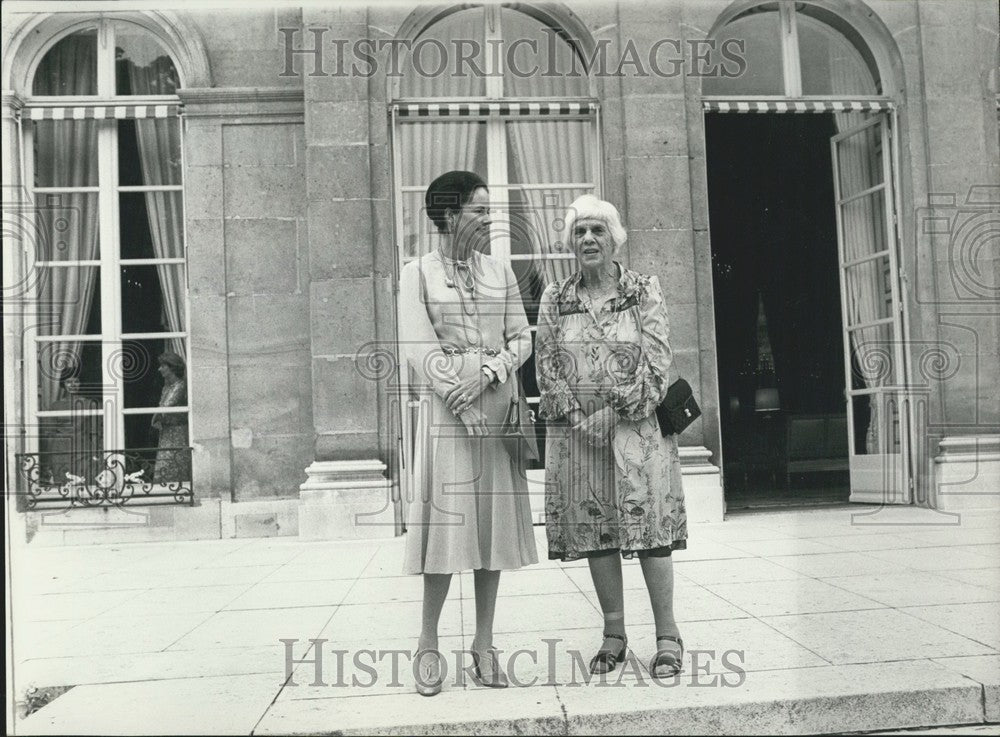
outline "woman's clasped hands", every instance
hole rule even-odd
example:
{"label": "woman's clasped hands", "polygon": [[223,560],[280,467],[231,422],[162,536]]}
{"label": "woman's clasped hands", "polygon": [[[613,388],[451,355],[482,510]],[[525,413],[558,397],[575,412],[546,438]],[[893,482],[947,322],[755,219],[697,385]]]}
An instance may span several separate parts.
{"label": "woman's clasped hands", "polygon": [[489,434],[486,416],[477,405],[477,400],[490,383],[484,372],[476,372],[461,378],[446,391],[443,398],[449,410],[459,418],[470,435],[477,436],[484,436]]}
{"label": "woman's clasped hands", "polygon": [[581,434],[587,444],[597,448],[601,448],[608,444],[614,432],[617,417],[613,407],[607,406],[587,416],[580,410],[575,410],[570,417],[573,430]]}

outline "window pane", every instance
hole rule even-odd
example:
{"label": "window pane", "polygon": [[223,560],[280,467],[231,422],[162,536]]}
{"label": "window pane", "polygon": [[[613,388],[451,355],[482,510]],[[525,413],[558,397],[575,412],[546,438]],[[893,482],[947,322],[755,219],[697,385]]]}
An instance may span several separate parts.
{"label": "window pane", "polygon": [[884,192],[878,191],[843,205],[841,212],[841,223],[845,260],[850,261],[887,249]]}
{"label": "window pane", "polygon": [[[509,190],[510,214],[510,250],[514,260],[512,265],[521,285],[523,297],[529,285],[535,285],[531,291],[534,298],[541,297],[532,292],[552,281],[568,277],[576,268],[576,263],[566,237],[563,226],[566,210],[577,196],[594,192],[592,187],[581,186],[576,188],[541,188],[525,189],[513,187]],[[539,257],[532,261],[516,258],[525,255],[533,255]]]}
{"label": "window pane", "polygon": [[83,261],[99,259],[99,242],[98,193],[46,193],[36,195],[36,204],[32,211],[36,221],[30,227],[34,231],[27,234],[34,242],[25,244],[33,253],[34,261]]}
{"label": "window pane", "polygon": [[462,10],[448,15],[428,28],[414,43],[410,54],[406,54],[399,65],[402,76],[400,83],[400,96],[409,98],[464,97],[485,95],[486,67],[485,23],[484,7]]}
{"label": "window pane", "polygon": [[89,405],[100,405],[104,380],[102,368],[102,350],[100,341],[45,341],[37,342],[38,407],[40,411],[70,411],[78,401]]}
{"label": "window pane", "polygon": [[555,120],[551,121],[519,121],[506,123],[509,150],[508,177],[510,182],[539,184],[558,183],[568,184],[589,183],[593,180],[593,159],[596,153],[593,146],[592,125],[589,121]]}
{"label": "window pane", "polygon": [[34,186],[39,187],[71,187],[98,186],[97,145],[97,120],[44,120],[33,122],[34,174]]}
{"label": "window pane", "polygon": [[[158,413],[158,414],[125,415],[125,441],[127,453],[125,473],[133,476],[137,482],[164,484],[191,481],[191,451],[189,446],[187,413]],[[136,494],[137,499],[142,494]]]}
{"label": "window pane", "polygon": [[78,483],[94,484],[103,466],[102,459],[104,424],[103,414],[93,414],[91,410],[100,409],[100,403],[89,399],[66,400],[65,404],[73,406],[70,415],[40,418],[39,423],[39,481],[42,485],[61,486],[67,483]]}
{"label": "window pane", "polygon": [[524,293],[524,285],[540,278],[546,283],[570,275],[575,268],[574,259],[561,259],[558,255],[571,253],[566,246],[562,225],[566,210],[576,197],[594,191],[594,149],[591,125],[588,121],[519,121],[506,123],[509,150],[508,179],[513,183],[509,191],[510,212],[511,254],[539,254],[543,260],[537,264],[516,266],[514,271],[523,270],[519,277]]}
{"label": "window pane", "polygon": [[404,186],[415,185],[426,187],[438,176],[451,170],[458,169],[473,171],[486,178],[486,122],[429,122],[400,124],[398,128],[401,150],[402,182]]}
{"label": "window pane", "polygon": [[803,93],[807,95],[873,95],[878,93],[872,73],[855,47],[841,34],[833,28],[799,12],[796,17],[800,52]]}
{"label": "window pane", "polygon": [[184,332],[186,323],[184,266],[179,264],[160,264],[125,266],[121,268],[122,321],[122,333]]}
{"label": "window pane", "polygon": [[161,185],[177,185],[181,183],[181,160],[180,127],[178,118],[156,119],[125,119],[117,122],[119,137],[118,143],[119,185],[124,186]]}
{"label": "window pane", "polygon": [[182,193],[178,191],[156,192],[125,192],[119,194],[119,203],[121,255],[122,259],[145,258],[179,258],[184,257]]}
{"label": "window pane", "polygon": [[[844,277],[849,327],[891,317],[892,312],[891,274],[888,257],[881,257],[847,267]],[[887,342],[880,348],[892,352],[893,346]],[[876,328],[866,328],[861,331],[880,329],[888,330],[888,326],[883,325]]]}
{"label": "window pane", "polygon": [[163,47],[151,34],[135,27],[126,25],[118,25],[116,30],[115,69],[116,95],[174,95],[180,85],[177,71],[173,62]]}
{"label": "window pane", "polygon": [[485,122],[429,122],[398,125],[401,169],[400,176],[404,187],[418,188],[403,193],[401,198],[403,221],[401,237],[404,258],[418,256],[435,247],[433,236],[436,231],[425,210],[424,199],[427,186],[437,177],[448,171],[457,169],[473,171],[487,179],[486,126]]}
{"label": "window pane", "polygon": [[44,56],[35,73],[32,89],[32,95],[97,95],[97,33],[96,28],[74,32],[56,44]]}
{"label": "window pane", "polygon": [[565,97],[588,96],[590,91],[582,60],[578,58],[572,45],[540,21],[518,10],[501,8],[501,25],[504,42],[504,94],[510,97]]}
{"label": "window pane", "polygon": [[100,268],[95,266],[60,266],[56,267],[38,267],[38,334],[43,336],[58,335],[101,335]]}
{"label": "window pane", "polygon": [[[837,166],[841,198],[846,198],[884,182],[881,145],[880,126],[876,124],[868,128],[840,141],[836,144]],[[846,115],[835,114],[838,130],[845,130],[862,122],[864,118],[860,113]]]}
{"label": "window pane", "polygon": [[[724,28],[718,38],[718,48],[722,49],[732,38],[745,44],[742,54],[747,64],[743,75],[736,77],[725,77],[721,76],[707,77],[703,80],[703,95],[784,95],[784,85],[779,14],[775,12],[758,12],[740,17]],[[730,46],[732,52],[737,54],[737,48]],[[726,65],[732,68],[732,61]]]}
{"label": "window pane", "polygon": [[[127,340],[122,342],[120,358],[116,360],[115,373],[124,384],[125,407],[131,409],[165,406],[184,406],[186,402],[186,367],[183,366],[186,342],[183,338]],[[161,368],[159,358],[165,354],[173,354],[181,359],[170,370],[170,376],[165,376],[166,368]]]}

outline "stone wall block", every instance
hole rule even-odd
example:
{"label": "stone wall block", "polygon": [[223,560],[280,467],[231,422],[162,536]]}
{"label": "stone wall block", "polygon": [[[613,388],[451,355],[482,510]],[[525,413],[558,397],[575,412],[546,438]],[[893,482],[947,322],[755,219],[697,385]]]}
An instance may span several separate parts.
{"label": "stone wall block", "polygon": [[224,155],[225,164],[229,166],[296,166],[295,145],[295,137],[301,126],[290,124],[261,124],[250,124],[228,125],[223,127]]}
{"label": "stone wall block", "polygon": [[186,250],[188,262],[188,289],[190,295],[207,295],[224,296],[226,292],[224,225],[221,217],[206,219],[188,218],[186,224]]}
{"label": "stone wall block", "polygon": [[235,365],[308,366],[309,346],[309,302],[306,296],[288,296],[266,295],[262,296],[234,296],[227,299],[229,335],[230,362]]}
{"label": "stone wall block", "polygon": [[374,303],[371,278],[356,278],[352,279],[336,279],[311,283],[311,343],[313,356],[344,354],[352,356],[375,337],[374,320]]}
{"label": "stone wall block", "polygon": [[308,196],[310,202],[335,200],[340,199],[369,198],[371,190],[369,164],[368,147],[360,145],[346,146],[313,146],[309,145],[306,153],[310,184]]}
{"label": "stone wall block", "polygon": [[688,229],[692,228],[688,160],[686,156],[664,156],[660,157],[630,157],[626,159],[626,175],[628,179],[628,206],[630,227],[645,229]]}
{"label": "stone wall block", "polygon": [[232,400],[230,408],[231,421],[234,426],[253,428],[255,435],[308,434],[312,432],[311,395],[311,371],[309,366],[279,368],[266,365],[244,365],[232,367],[229,377]]}
{"label": "stone wall block", "polygon": [[376,382],[358,372],[353,357],[335,358],[313,358],[314,421],[316,433],[355,433],[359,432],[378,433],[379,421],[376,399],[377,391]]}
{"label": "stone wall block", "polygon": [[307,216],[309,236],[309,268],[310,278],[315,281],[346,277],[359,277],[371,274],[373,266],[373,243],[371,205],[370,200],[311,201],[307,207]]}
{"label": "stone wall block", "polygon": [[263,166],[259,167],[233,167],[225,170],[226,214],[230,217],[259,218],[276,217],[295,217],[304,213],[305,195],[305,178],[301,167],[287,166]]}
{"label": "stone wall block", "polygon": [[256,218],[252,219],[226,219],[226,237],[227,279],[243,293],[264,294],[294,294],[298,288],[297,241],[297,221],[293,219]]}

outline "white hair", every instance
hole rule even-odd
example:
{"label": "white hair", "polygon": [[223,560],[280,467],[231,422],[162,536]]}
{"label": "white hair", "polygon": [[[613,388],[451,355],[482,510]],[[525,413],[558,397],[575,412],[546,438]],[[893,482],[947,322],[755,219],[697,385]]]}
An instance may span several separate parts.
{"label": "white hair", "polygon": [[627,233],[621,221],[618,210],[614,205],[591,194],[586,194],[577,198],[569,207],[564,218],[566,233],[566,242],[567,246],[573,247],[572,234],[575,221],[585,219],[595,219],[603,221],[607,226],[613,242],[616,253],[627,240]]}

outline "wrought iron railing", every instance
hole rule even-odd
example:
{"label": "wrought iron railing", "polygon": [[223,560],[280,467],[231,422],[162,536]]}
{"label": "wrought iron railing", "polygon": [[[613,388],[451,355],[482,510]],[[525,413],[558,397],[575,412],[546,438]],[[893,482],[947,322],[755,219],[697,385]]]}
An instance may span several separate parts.
{"label": "wrought iron railing", "polygon": [[103,450],[95,452],[63,451],[18,454],[17,459],[21,483],[19,492],[24,509],[83,507],[135,506],[165,504],[194,504],[191,470],[192,449],[188,447],[169,447],[120,450]]}

